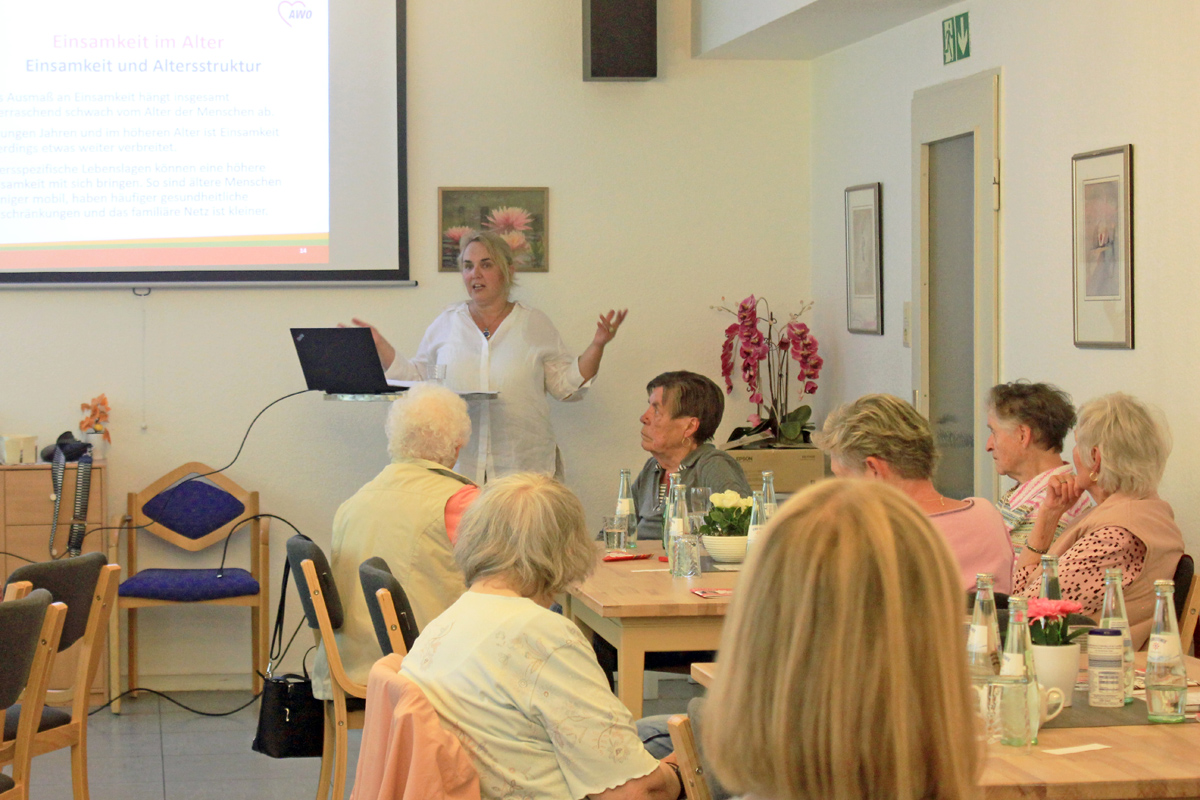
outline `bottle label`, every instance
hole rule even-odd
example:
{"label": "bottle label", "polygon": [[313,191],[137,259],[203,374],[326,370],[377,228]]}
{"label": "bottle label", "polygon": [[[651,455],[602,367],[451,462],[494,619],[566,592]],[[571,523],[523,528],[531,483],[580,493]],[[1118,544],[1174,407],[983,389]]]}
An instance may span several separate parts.
{"label": "bottle label", "polygon": [[1006,676],[1020,677],[1025,675],[1025,661],[1023,657],[1015,653],[1007,652],[1003,654],[999,675]]}
{"label": "bottle label", "polygon": [[633,501],[630,497],[617,500],[616,515],[626,515],[631,516],[635,513]]}
{"label": "bottle label", "polygon": [[1170,662],[1181,658],[1182,650],[1178,634],[1151,634],[1146,661],[1158,663]]}
{"label": "bottle label", "polygon": [[684,519],[676,517],[670,521],[669,530],[669,535],[673,536],[680,535],[684,532]]}
{"label": "bottle label", "polygon": [[968,639],[968,651],[981,653],[988,651],[988,629],[987,625],[971,624]]}

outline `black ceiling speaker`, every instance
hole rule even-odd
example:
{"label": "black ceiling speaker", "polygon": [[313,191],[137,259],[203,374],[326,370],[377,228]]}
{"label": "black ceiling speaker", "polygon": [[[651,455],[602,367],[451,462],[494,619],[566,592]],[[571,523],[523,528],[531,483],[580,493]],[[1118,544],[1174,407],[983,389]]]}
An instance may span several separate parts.
{"label": "black ceiling speaker", "polygon": [[657,77],[657,37],[656,0],[583,0],[583,80],[588,81],[615,81],[648,80]]}

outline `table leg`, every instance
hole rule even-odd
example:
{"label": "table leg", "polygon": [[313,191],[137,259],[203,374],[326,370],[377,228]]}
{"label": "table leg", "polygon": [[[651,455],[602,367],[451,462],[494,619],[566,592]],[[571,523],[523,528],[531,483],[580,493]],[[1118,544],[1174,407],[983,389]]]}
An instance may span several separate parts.
{"label": "table leg", "polygon": [[627,631],[623,633],[618,651],[618,697],[631,712],[635,720],[642,717],[644,687],[644,668],[646,649],[639,637],[630,636]]}

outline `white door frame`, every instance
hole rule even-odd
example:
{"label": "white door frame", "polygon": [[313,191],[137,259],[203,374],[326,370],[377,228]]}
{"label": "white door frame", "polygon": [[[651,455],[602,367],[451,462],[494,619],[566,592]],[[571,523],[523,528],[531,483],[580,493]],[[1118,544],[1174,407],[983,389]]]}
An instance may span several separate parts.
{"label": "white door frame", "polygon": [[992,500],[998,496],[999,480],[985,446],[987,435],[985,397],[999,377],[999,72],[998,68],[914,92],[912,106],[913,224],[913,281],[912,372],[914,405],[924,416],[929,414],[929,326],[928,305],[929,263],[929,144],[969,133],[973,134],[975,179],[974,196],[974,337],[975,415],[973,427],[974,443],[974,495]]}

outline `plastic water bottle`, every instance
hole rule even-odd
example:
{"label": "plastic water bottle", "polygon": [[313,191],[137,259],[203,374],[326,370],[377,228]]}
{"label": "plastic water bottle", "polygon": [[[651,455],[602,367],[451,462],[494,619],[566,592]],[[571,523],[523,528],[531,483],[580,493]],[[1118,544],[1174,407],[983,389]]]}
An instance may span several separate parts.
{"label": "plastic water bottle", "polygon": [[637,522],[631,490],[631,471],[627,469],[621,469],[615,513],[616,516],[624,516],[626,520],[626,549],[636,549],[637,535]]}
{"label": "plastic water bottle", "polygon": [[777,504],[774,485],[774,478],[773,471],[762,471],[762,490],[764,509],[765,521],[769,521],[775,515],[777,508]]}
{"label": "plastic water bottle", "polygon": [[1184,721],[1187,696],[1187,680],[1174,605],[1174,582],[1170,580],[1155,580],[1156,601],[1154,619],[1149,642],[1145,679],[1149,721],[1157,723],[1180,723]]}
{"label": "plastic water bottle", "polygon": [[977,577],[975,603],[968,635],[967,655],[970,674],[974,677],[990,677],[998,674],[1000,670],[999,635],[993,587],[993,575],[986,573],[978,573]]}
{"label": "plastic water bottle", "polygon": [[1117,629],[1123,632],[1123,661],[1124,703],[1129,704],[1133,702],[1134,681],[1134,651],[1122,589],[1122,572],[1120,568],[1106,568],[1104,581],[1105,591],[1099,623],[1101,629]]}

